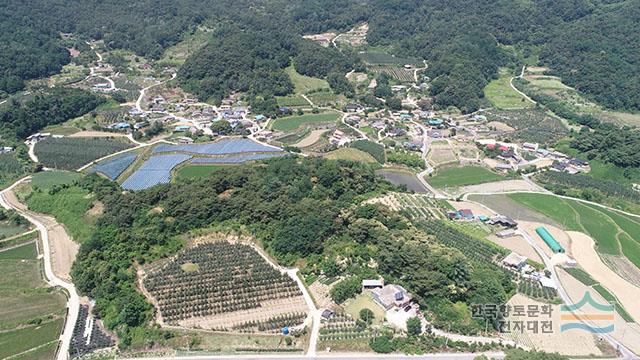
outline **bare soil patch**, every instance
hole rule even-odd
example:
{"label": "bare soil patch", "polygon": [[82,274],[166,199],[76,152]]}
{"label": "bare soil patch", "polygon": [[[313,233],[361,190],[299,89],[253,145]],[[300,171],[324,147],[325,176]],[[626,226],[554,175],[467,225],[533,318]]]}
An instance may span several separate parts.
{"label": "bare soil patch", "polygon": [[575,259],[585,271],[589,273],[595,280],[599,282],[616,296],[620,302],[631,316],[635,319],[640,319],[640,306],[638,306],[638,299],[640,299],[640,289],[624,279],[608,267],[606,265],[599,256],[594,247],[595,244],[592,238],[580,232],[568,231],[567,233],[570,237],[572,241],[572,252]]}
{"label": "bare soil patch", "polygon": [[500,131],[508,132],[512,132],[516,130],[512,127],[504,123],[496,121],[492,121],[486,124],[486,125],[490,127],[494,127],[496,129]]}
{"label": "bare soil patch", "polygon": [[312,130],[306,137],[302,139],[298,142],[292,145],[292,146],[302,148],[315,144],[328,129],[315,129],[317,130]]}
{"label": "bare soil patch", "polygon": [[[550,305],[552,308],[552,314],[550,319],[547,315],[539,315],[538,317],[514,316],[509,317],[511,324],[518,321],[524,321],[524,330],[522,333],[518,330],[510,332],[512,339],[522,346],[548,352],[557,352],[563,355],[602,355],[603,353],[598,346],[598,342],[595,335],[580,329],[574,329],[560,333],[560,305]],[[537,306],[539,310],[545,304],[541,302],[533,300],[521,294],[517,294],[509,300],[508,305],[524,305],[525,309],[530,305]],[[542,321],[552,321],[552,333],[541,333],[540,328]],[[538,333],[527,329],[527,321],[537,322],[539,324]]]}
{"label": "bare soil patch", "polygon": [[[637,354],[640,353],[640,326],[636,323],[627,323],[622,317],[615,313],[614,318],[614,330],[611,334],[615,339],[621,342],[632,351]],[[590,295],[596,302],[603,304],[607,302],[598,292],[578,280],[559,267],[557,270],[558,278],[570,299],[575,303],[579,301],[587,291]]]}
{"label": "bare soil patch", "polygon": [[505,238],[501,238],[495,235],[491,235],[486,238],[496,244],[519,254],[539,263],[542,263],[542,260],[538,254],[532,246],[521,236],[514,236]]}
{"label": "bare soil patch", "polygon": [[612,255],[608,254],[600,254],[604,262],[608,266],[612,269],[623,278],[636,286],[640,287],[640,269],[639,269],[625,257]]}
{"label": "bare soil patch", "polygon": [[67,137],[126,137],[126,134],[121,133],[109,132],[88,130],[84,131],[80,131],[70,135]]}

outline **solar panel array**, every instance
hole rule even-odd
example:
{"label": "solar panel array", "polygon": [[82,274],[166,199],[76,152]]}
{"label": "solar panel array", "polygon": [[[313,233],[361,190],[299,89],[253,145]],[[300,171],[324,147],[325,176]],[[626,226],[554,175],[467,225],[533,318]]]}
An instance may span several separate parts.
{"label": "solar panel array", "polygon": [[259,152],[281,152],[281,149],[264,145],[249,139],[240,138],[242,139],[223,139],[213,143],[193,144],[176,145],[170,144],[161,144],[154,148],[154,153],[171,152],[182,152],[205,155],[220,155],[244,153]]}
{"label": "solar panel array", "polygon": [[104,175],[113,181],[116,179],[133,163],[137,156],[137,153],[130,152],[118,156],[98,164],[93,167],[90,172],[98,172]]}
{"label": "solar panel array", "polygon": [[139,190],[146,189],[159,184],[165,183],[169,183],[171,179],[171,171],[174,167],[183,162],[190,159],[191,155],[175,154],[169,154],[167,155],[159,155],[153,156],[143,163],[142,166],[126,179],[122,185],[123,188],[129,190]]}
{"label": "solar panel array", "polygon": [[265,159],[282,156],[285,154],[283,153],[266,153],[261,154],[250,154],[234,155],[222,157],[210,158],[195,158],[191,160],[191,164],[236,164],[251,161]]}

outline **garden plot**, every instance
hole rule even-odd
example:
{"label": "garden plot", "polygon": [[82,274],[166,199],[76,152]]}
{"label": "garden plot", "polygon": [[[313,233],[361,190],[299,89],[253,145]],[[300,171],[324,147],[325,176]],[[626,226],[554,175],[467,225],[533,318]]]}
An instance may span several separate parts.
{"label": "garden plot", "polygon": [[95,165],[90,171],[91,173],[96,172],[101,174],[114,181],[132,164],[137,157],[138,154],[131,152],[124,154],[122,154]]}
{"label": "garden plot", "polygon": [[448,143],[440,143],[432,142],[429,148],[428,159],[431,164],[436,167],[441,165],[458,161],[458,160],[452,146]]}
{"label": "garden plot", "polygon": [[240,138],[238,139],[223,139],[213,143],[194,144],[184,145],[161,144],[154,148],[153,153],[173,152],[181,152],[190,154],[207,155],[221,155],[247,153],[282,152],[280,148],[269,146],[247,139]]}
{"label": "garden plot", "polygon": [[162,183],[169,183],[171,179],[171,170],[179,164],[190,159],[192,155],[176,154],[172,154],[168,155],[159,155],[153,156],[143,163],[141,167],[135,171],[132,175],[127,178],[122,185],[123,188],[129,190],[143,190]]}
{"label": "garden plot", "polygon": [[268,332],[275,332],[284,326],[296,326],[301,324],[307,312],[307,306],[301,292],[295,281],[284,272],[276,268],[268,262],[251,246],[239,243],[231,243],[225,240],[206,242],[187,249],[168,261],[154,265],[147,272],[143,279],[144,289],[150,294],[160,313],[160,321],[169,325],[227,331],[234,330]]}
{"label": "garden plot", "polygon": [[328,320],[323,320],[321,324],[318,348],[324,348],[329,347],[333,350],[354,351],[370,351],[369,344],[369,340],[377,335],[377,330],[365,329],[358,328],[355,320],[349,314],[336,314]]}

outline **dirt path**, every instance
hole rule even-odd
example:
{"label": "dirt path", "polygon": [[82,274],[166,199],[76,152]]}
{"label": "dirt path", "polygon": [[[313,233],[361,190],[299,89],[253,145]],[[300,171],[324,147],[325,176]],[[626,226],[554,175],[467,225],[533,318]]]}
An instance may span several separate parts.
{"label": "dirt path", "polygon": [[292,145],[292,146],[301,148],[306,147],[312,145],[318,141],[324,133],[328,131],[328,129],[319,129],[315,130],[312,130],[309,135],[302,139],[297,143]]}
{"label": "dirt path", "polygon": [[634,319],[640,319],[640,306],[638,306],[638,299],[640,299],[640,289],[622,278],[607,266],[598,255],[595,249],[595,243],[592,238],[580,232],[568,231],[567,233],[570,237],[572,241],[571,247],[574,258],[594,279],[611,291]]}

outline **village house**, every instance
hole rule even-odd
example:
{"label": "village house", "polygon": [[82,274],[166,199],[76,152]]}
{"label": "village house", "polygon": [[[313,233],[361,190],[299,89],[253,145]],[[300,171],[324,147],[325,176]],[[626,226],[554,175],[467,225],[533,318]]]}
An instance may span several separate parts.
{"label": "village house", "polygon": [[506,267],[515,270],[519,270],[527,264],[527,257],[523,256],[520,255],[514,252],[512,252],[508,255],[502,260],[502,264]]}
{"label": "village house", "polygon": [[373,299],[378,304],[387,311],[392,309],[399,310],[411,304],[412,301],[412,297],[402,286],[394,284],[388,284],[381,288],[376,288],[371,291]]}

